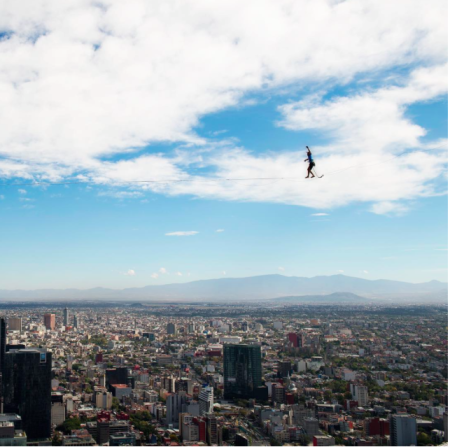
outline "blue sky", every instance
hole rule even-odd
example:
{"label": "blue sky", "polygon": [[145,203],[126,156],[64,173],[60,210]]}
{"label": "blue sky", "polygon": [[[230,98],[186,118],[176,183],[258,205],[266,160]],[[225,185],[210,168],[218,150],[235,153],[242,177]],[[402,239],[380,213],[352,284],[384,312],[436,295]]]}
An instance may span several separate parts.
{"label": "blue sky", "polygon": [[[252,7],[237,10],[238,21],[231,19],[232,2],[218,2],[218,11],[194,2],[191,16],[170,1],[167,11],[155,10],[144,1],[123,12],[121,2],[112,2],[100,12],[93,1],[39,10],[22,22],[11,19],[32,13],[11,5],[10,19],[1,24],[0,61],[6,61],[0,80],[0,135],[0,288],[137,287],[210,278],[279,274],[305,276],[342,274],[373,279],[385,278],[415,282],[447,279],[447,109],[446,22],[434,10],[445,5],[437,0],[425,16],[420,2],[406,14],[407,3],[371,2],[367,11],[361,11],[351,2],[324,1],[292,3],[288,12],[270,0],[260,6],[261,24],[252,26]],[[310,146],[323,179],[305,180],[304,145]],[[316,19],[317,30],[302,25],[301,5]],[[319,32],[334,26],[342,38],[333,41]],[[71,182],[88,182],[74,185],[31,185],[35,182]],[[158,180],[155,184],[126,184],[136,180]],[[350,47],[347,40],[356,33],[361,37]],[[289,178],[285,180],[250,180],[262,177]],[[147,20],[171,26],[150,27]],[[167,44],[162,50],[154,43],[165,39]],[[249,178],[243,181],[227,181],[223,178]],[[396,22],[396,32],[391,34],[391,19]]]}

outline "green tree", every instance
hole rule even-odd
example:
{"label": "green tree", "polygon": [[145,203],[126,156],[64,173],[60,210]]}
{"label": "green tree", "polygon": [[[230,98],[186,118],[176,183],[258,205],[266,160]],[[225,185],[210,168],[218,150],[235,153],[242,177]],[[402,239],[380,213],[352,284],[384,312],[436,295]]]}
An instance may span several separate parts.
{"label": "green tree", "polygon": [[431,439],[427,434],[420,432],[417,436],[417,445],[420,446],[426,446],[432,444]]}
{"label": "green tree", "polygon": [[57,427],[57,430],[62,431],[66,434],[70,434],[72,430],[80,429],[81,425],[81,420],[77,417],[71,417],[73,418],[66,419],[63,424]]}
{"label": "green tree", "polygon": [[112,399],[112,409],[116,411],[119,411],[120,406],[120,402],[118,398],[114,397]]}

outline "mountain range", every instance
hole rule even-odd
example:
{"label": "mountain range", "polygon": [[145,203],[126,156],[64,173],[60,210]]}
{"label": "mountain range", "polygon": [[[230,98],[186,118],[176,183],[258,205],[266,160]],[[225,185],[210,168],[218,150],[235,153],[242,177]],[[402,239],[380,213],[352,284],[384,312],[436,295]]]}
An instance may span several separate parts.
{"label": "mountain range", "polygon": [[77,300],[152,300],[156,301],[167,300],[218,300],[271,299],[285,297],[324,295],[344,292],[358,295],[365,298],[378,299],[423,299],[432,298],[439,301],[447,300],[448,283],[436,281],[421,283],[412,283],[389,280],[370,280],[342,275],[318,276],[312,278],[277,275],[263,275],[243,278],[224,278],[163,285],[150,285],[145,287],[120,289],[96,288],[82,290],[76,289],[0,290],[0,300],[6,301],[55,300],[64,300],[68,299]]}

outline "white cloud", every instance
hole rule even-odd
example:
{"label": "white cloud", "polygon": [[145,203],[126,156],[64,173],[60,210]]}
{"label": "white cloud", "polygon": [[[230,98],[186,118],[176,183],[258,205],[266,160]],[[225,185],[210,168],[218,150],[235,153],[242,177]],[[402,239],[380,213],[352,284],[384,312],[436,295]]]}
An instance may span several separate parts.
{"label": "white cloud", "polygon": [[177,272],[176,275],[179,276],[183,276],[181,272]]}
{"label": "white cloud", "polygon": [[324,213],[313,213],[315,214],[311,214],[311,216],[327,216],[330,214]]}
{"label": "white cloud", "polygon": [[226,231],[223,229],[217,229],[216,232],[219,233]]}
{"label": "white cloud", "polygon": [[5,198],[5,196],[4,195],[0,195],[0,200],[4,200]]}
{"label": "white cloud", "polygon": [[366,270],[363,270],[364,275],[365,274],[369,274],[370,273]]}
{"label": "white cloud", "polygon": [[404,214],[408,209],[407,207],[403,205],[396,202],[391,202],[385,201],[387,202],[380,202],[375,204],[371,207],[371,211],[376,214],[390,214],[388,213],[399,215]]}
{"label": "white cloud", "polygon": [[222,271],[222,275],[224,276],[228,273],[226,271]]}
{"label": "white cloud", "polygon": [[[431,99],[444,92],[439,67],[447,60],[447,29],[445,0],[367,0],[363,7],[356,1],[249,0],[243,4],[237,0],[209,2],[166,0],[163,7],[151,1],[88,0],[0,2],[0,29],[7,37],[0,40],[0,124],[0,177],[59,181],[70,177],[106,185],[124,186],[121,182],[141,180],[192,179],[192,183],[144,184],[129,188],[132,197],[145,190],[170,195],[187,194],[202,198],[283,203],[319,208],[339,206],[352,202],[391,203],[434,194],[433,182],[442,172],[446,158],[436,152],[425,157],[418,152],[383,164],[387,157],[405,148],[420,148],[425,130],[404,118],[404,107],[414,102]],[[347,84],[357,76],[384,75],[385,71],[397,67],[407,69],[420,65],[433,68],[416,70],[407,85],[364,92],[351,97],[324,101],[316,96],[282,106],[283,126],[291,130],[312,129],[327,135],[334,141],[325,147],[313,149],[321,158],[316,167],[327,175],[306,184],[299,181],[305,170],[302,153],[273,152],[256,156],[240,147],[227,147],[209,152],[210,144],[194,132],[203,116],[233,106],[252,103],[247,93],[270,91],[270,95],[309,87],[315,90]],[[205,183],[202,177],[191,177],[189,167],[193,162],[213,169],[219,177],[292,177],[290,181],[221,182]],[[176,155],[139,153],[149,144],[162,141],[186,144],[185,149]],[[328,175],[333,171],[371,163],[379,166],[346,171],[345,175]],[[112,161],[111,155],[126,156],[126,160]]]}
{"label": "white cloud", "polygon": [[344,270],[338,270],[337,272],[341,274],[345,273],[344,272]]}
{"label": "white cloud", "polygon": [[138,191],[123,191],[109,190],[107,191],[103,191],[99,192],[98,196],[107,196],[116,198],[121,199],[138,198],[142,197],[143,193]]}
{"label": "white cloud", "polygon": [[156,279],[157,279],[159,275],[156,273],[152,273],[151,276],[151,278]]}
{"label": "white cloud", "polygon": [[123,274],[126,276],[136,276],[136,272],[133,270],[131,269],[129,270]]}
{"label": "white cloud", "polygon": [[179,231],[175,232],[167,233],[164,235],[169,236],[190,236],[195,235],[199,233],[198,231]]}
{"label": "white cloud", "polygon": [[27,191],[24,189],[18,189],[19,194],[23,194],[21,195],[27,194]]}
{"label": "white cloud", "polygon": [[159,273],[162,274],[168,274],[168,271],[163,267],[162,266],[159,270]]}
{"label": "white cloud", "polygon": [[278,270],[283,271],[285,271],[285,268],[280,266],[279,268],[278,266]]}

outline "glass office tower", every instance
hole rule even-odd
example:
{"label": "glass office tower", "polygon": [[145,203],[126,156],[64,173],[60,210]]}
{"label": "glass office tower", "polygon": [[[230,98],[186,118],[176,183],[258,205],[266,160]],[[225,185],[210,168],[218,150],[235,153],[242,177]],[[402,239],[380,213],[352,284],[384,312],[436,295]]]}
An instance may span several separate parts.
{"label": "glass office tower", "polygon": [[224,396],[226,399],[233,398],[250,398],[255,397],[256,389],[262,385],[261,350],[260,346],[256,345],[232,344],[224,344]]}

